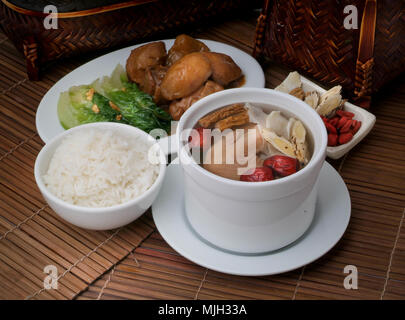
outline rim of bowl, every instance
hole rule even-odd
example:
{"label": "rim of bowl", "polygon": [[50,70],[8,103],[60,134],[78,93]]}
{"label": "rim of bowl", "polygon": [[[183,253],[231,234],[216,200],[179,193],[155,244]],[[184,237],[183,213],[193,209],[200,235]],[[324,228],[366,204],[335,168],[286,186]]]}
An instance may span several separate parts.
{"label": "rim of bowl", "polygon": [[[194,158],[189,155],[183,148],[185,144],[184,142],[180,142],[180,130],[184,125],[185,119],[199,108],[203,104],[207,104],[220,97],[228,95],[231,95],[236,92],[243,92],[250,93],[261,92],[259,93],[271,92],[271,94],[279,95],[284,99],[290,100],[294,103],[297,103],[309,113],[321,127],[324,126],[321,118],[317,112],[304,102],[293,96],[273,89],[265,88],[234,88],[217,92],[203,98],[194,103],[182,116],[180,120],[177,132],[177,139],[179,143],[179,151],[180,164],[182,154],[187,156],[190,161],[190,163],[184,166],[190,165],[201,173],[210,177],[219,182],[235,186],[251,186],[251,188],[258,188],[267,185],[278,185],[286,183],[292,180],[297,179],[301,176],[306,174],[313,166],[326,156],[327,139],[326,130],[321,130],[320,146],[318,154],[312,154],[311,158],[306,166],[295,173],[289,176],[269,181],[263,181],[252,183],[225,178],[217,175],[205,169],[195,162]],[[313,136],[315,132],[309,128]],[[267,102],[261,102],[264,104],[270,104]],[[306,124],[301,118],[298,119],[302,121]],[[325,148],[321,148],[323,144]]]}
{"label": "rim of bowl", "polygon": [[[43,146],[36,159],[34,169],[34,174],[37,185],[42,193],[43,193],[53,201],[60,205],[73,210],[81,210],[90,213],[102,213],[119,209],[123,209],[131,206],[139,202],[145,198],[159,187],[163,181],[166,169],[166,158],[162,149],[162,148],[152,136],[138,128],[130,125],[111,122],[97,122],[95,123],[90,123],[77,126],[69,129],[56,136]],[[150,187],[143,193],[137,197],[121,204],[105,207],[89,207],[72,204],[66,201],[61,199],[52,193],[44,184],[41,173],[39,171],[39,167],[46,152],[54,145],[61,142],[61,140],[73,132],[82,130],[86,130],[92,127],[108,127],[121,129],[124,128],[135,132],[146,139],[151,139],[155,140],[157,145],[159,145],[160,155],[160,159],[165,161],[158,166],[160,167],[158,176]]]}

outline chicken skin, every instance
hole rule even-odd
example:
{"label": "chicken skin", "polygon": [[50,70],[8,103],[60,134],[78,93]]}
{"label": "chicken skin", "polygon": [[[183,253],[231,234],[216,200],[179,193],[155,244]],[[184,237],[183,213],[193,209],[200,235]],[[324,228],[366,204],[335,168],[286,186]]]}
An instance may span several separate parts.
{"label": "chicken skin", "polygon": [[177,36],[175,41],[168,53],[167,65],[170,66],[180,59],[186,55],[190,53],[197,52],[206,52],[210,51],[208,47],[203,43],[189,36],[184,34]]}
{"label": "chicken skin", "polygon": [[189,54],[183,57],[170,67],[162,81],[161,88],[163,97],[168,100],[176,100],[188,96],[204,84],[207,79],[211,76],[212,72],[211,66],[207,58],[203,54],[198,52]]}
{"label": "chicken skin", "polygon": [[190,95],[179,100],[176,100],[171,103],[169,107],[169,112],[174,120],[179,120],[183,113],[193,104],[197,101],[204,97],[216,92],[224,90],[222,86],[214,82],[215,81],[208,80],[206,83]]}
{"label": "chicken skin", "polygon": [[222,53],[212,52],[204,52],[203,55],[208,58],[212,69],[212,74],[211,78],[216,82],[223,86],[227,86],[228,84],[242,76],[242,72],[239,66],[235,63],[231,57],[227,55]]}
{"label": "chicken skin", "polygon": [[126,67],[127,74],[129,80],[138,84],[142,82],[144,78],[146,69],[150,67],[165,64],[167,54],[165,44],[161,41],[143,45],[133,50],[127,60]]}

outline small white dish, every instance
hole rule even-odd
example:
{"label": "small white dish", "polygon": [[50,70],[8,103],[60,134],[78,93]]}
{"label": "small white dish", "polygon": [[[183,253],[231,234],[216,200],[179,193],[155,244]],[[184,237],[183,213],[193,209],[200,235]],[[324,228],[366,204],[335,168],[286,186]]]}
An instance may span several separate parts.
{"label": "small white dish", "polygon": [[[119,63],[124,66],[132,50],[146,43],[143,43],[112,52],[97,58],[75,69],[55,83],[43,97],[38,107],[36,115],[36,128],[41,139],[46,143],[54,137],[65,130],[61,125],[57,113],[57,106],[60,94],[73,86],[91,83],[98,78],[111,74],[115,68]],[[212,51],[228,54],[239,65],[245,77],[245,83],[242,87],[252,87],[263,88],[265,85],[265,79],[263,71],[260,65],[253,57],[239,49],[223,43],[209,40],[202,40]],[[176,152],[176,145],[174,136],[169,136],[167,139],[175,141],[170,144],[174,149],[169,152]],[[174,39],[163,40],[168,50],[173,44]]]}
{"label": "small white dish", "polygon": [[320,174],[319,183],[319,190],[314,219],[310,227],[304,235],[292,244],[279,250],[263,254],[247,255],[226,251],[212,245],[197,235],[188,222],[184,208],[184,187],[181,169],[176,158],[168,167],[166,177],[159,195],[152,206],[153,218],[160,233],[169,245],[181,255],[195,263],[207,268],[220,272],[237,275],[248,276],[260,276],[276,274],[291,271],[314,261],[322,256],[335,246],[344,233],[349,223],[351,208],[350,197],[347,189],[341,177],[332,166],[325,162]]}
{"label": "small white dish", "polygon": [[[359,107],[348,102],[344,103],[344,110],[354,113],[355,115],[353,119],[361,121],[361,126],[358,132],[353,136],[352,140],[345,144],[339,146],[333,147],[327,147],[327,156],[333,159],[338,159],[351,150],[355,146],[370,132],[373,127],[375,123],[376,119],[375,115],[374,115],[363,108]],[[310,91],[316,91],[321,94],[327,91],[313,82],[302,76],[301,75],[302,87],[303,91],[306,93]]]}
{"label": "small white dish", "polygon": [[75,225],[86,229],[97,230],[105,230],[114,229],[125,225],[133,221],[139,217],[150,207],[160,191],[164,178],[166,170],[166,160],[164,152],[160,145],[156,153],[159,157],[160,167],[159,175],[149,189],[139,196],[127,202],[115,206],[97,208],[80,206],[69,203],[59,198],[50,192],[43,181],[43,177],[49,168],[49,164],[56,149],[65,137],[75,132],[82,132],[94,128],[102,130],[107,130],[118,133],[129,138],[140,138],[151,146],[157,144],[154,138],[140,129],[128,125],[108,122],[98,122],[79,126],[66,130],[59,134],[45,145],[39,153],[36,159],[34,170],[35,180],[44,198],[51,208],[63,219]]}

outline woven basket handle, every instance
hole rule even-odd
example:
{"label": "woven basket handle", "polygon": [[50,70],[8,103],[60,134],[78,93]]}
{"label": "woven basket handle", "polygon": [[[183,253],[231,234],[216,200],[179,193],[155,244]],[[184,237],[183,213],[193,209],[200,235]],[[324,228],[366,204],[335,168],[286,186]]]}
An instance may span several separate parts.
{"label": "woven basket handle", "polygon": [[259,58],[262,52],[263,46],[263,40],[266,21],[266,20],[270,6],[270,0],[265,0],[263,6],[262,10],[257,22],[255,36],[254,43],[254,47],[252,55],[256,58]]}
{"label": "woven basket handle", "polygon": [[366,0],[361,25],[358,51],[358,55],[356,63],[355,82],[355,88],[354,92],[356,96],[355,101],[363,107],[367,108],[370,106],[372,89],[372,80],[374,61],[373,55],[375,39],[376,18],[377,10],[377,4],[376,0]]}

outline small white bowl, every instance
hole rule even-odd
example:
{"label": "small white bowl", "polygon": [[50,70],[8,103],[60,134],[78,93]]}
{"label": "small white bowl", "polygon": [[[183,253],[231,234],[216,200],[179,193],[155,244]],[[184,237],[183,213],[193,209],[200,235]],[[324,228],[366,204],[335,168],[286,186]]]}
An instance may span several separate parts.
{"label": "small white bowl", "polygon": [[[279,249],[293,242],[303,235],[313,220],[318,189],[317,185],[318,177],[326,155],[327,136],[323,121],[316,112],[304,102],[288,94],[269,89],[238,88],[217,92],[198,101],[185,112],[181,118],[177,129],[178,151],[185,186],[184,201],[186,216],[193,229],[204,239],[218,247],[235,252],[247,254],[261,253]],[[288,116],[294,116],[303,122],[313,140],[313,154],[308,164],[296,173],[284,178],[265,182],[246,182],[227,179],[211,173],[196,163],[189,152],[187,136],[183,131],[194,127],[198,120],[210,112],[230,104],[248,102],[261,107],[267,112],[279,110]]]}
{"label": "small white bowl", "polygon": [[[361,126],[357,133],[353,136],[352,140],[345,144],[334,147],[327,147],[327,156],[333,159],[338,159],[348,152],[362,140],[371,130],[375,124],[376,118],[373,114],[367,111],[363,108],[357,106],[347,102],[344,105],[343,110],[351,112],[355,114],[353,119],[361,121]],[[317,91],[320,95],[327,91],[313,82],[302,76],[301,75],[302,87],[304,92]]]}
{"label": "small white bowl", "polygon": [[58,198],[48,190],[43,181],[43,176],[48,169],[50,161],[56,149],[60,144],[64,138],[74,132],[84,132],[92,128],[104,130],[110,130],[121,133],[129,137],[140,137],[144,138],[146,142],[152,145],[157,142],[152,136],[137,128],[123,124],[104,122],[81,125],[63,132],[46,144],[37,156],[34,171],[36,182],[43,196],[51,208],[61,217],[65,220],[75,225],[86,229],[99,230],[107,230],[117,228],[127,224],[133,221],[142,215],[152,204],[159,192],[166,172],[166,158],[160,146],[158,150],[160,162],[160,169],[159,174],[152,186],[146,192],[132,200],[121,204],[108,207],[98,208],[94,208],[74,205]]}

